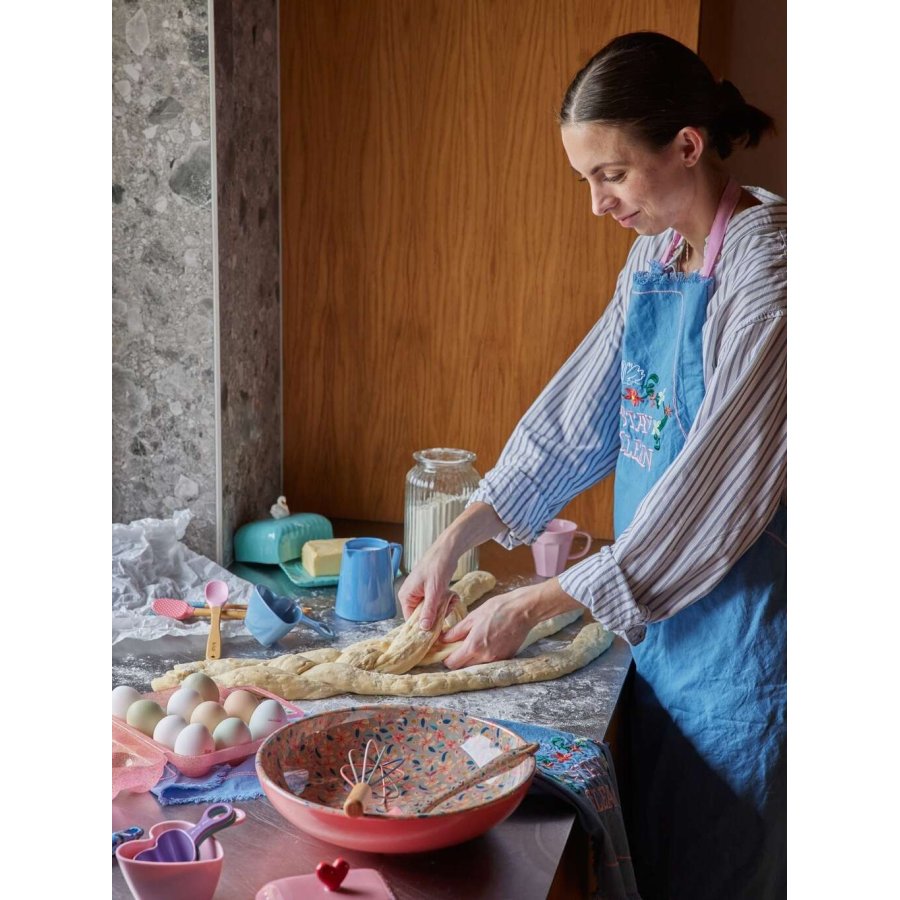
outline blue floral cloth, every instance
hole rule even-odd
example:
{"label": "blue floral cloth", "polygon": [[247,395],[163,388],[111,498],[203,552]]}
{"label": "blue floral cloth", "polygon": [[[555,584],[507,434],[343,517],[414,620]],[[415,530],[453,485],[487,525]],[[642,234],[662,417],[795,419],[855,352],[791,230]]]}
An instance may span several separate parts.
{"label": "blue floral cloth", "polygon": [[534,725],[499,719],[493,721],[510,729],[527,741],[539,743],[540,747],[535,756],[537,768],[531,792],[555,796],[575,806],[582,827],[590,837],[594,883],[590,888],[593,900],[641,900],[636,884],[621,808],[612,757],[607,745],[571,733]]}

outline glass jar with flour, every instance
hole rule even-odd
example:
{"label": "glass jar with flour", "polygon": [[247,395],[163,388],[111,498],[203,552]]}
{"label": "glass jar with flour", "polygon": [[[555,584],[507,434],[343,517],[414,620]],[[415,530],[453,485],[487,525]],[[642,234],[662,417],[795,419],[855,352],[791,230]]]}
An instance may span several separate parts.
{"label": "glass jar with flour", "polygon": [[[403,568],[408,573],[422,557],[437,537],[465,508],[469,498],[479,484],[480,476],[473,466],[476,454],[465,450],[445,448],[435,448],[415,452],[413,456],[417,463],[406,475]],[[478,551],[476,547],[461,557],[451,581],[457,580],[478,567]]]}

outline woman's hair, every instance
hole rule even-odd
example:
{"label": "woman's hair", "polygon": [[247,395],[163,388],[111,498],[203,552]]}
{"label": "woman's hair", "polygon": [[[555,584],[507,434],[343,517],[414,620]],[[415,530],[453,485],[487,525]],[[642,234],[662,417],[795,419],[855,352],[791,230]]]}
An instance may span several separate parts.
{"label": "woman's hair", "polygon": [[655,32],[635,32],[616,37],[591,58],[577,74],[566,92],[558,118],[561,125],[601,122],[628,128],[634,137],[657,150],[669,144],[682,127],[706,127],[712,145],[722,159],[727,158],[736,146],[756,147],[763,133],[775,130],[772,118],[754,106],[747,104],[737,88],[727,80],[716,82],[707,66],[693,51],[670,37]]}

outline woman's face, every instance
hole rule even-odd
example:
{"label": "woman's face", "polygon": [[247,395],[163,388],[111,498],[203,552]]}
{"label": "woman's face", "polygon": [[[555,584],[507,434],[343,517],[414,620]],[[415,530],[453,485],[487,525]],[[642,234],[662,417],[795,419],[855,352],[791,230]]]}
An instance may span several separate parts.
{"label": "woman's face", "polygon": [[561,128],[562,141],[572,167],[590,187],[592,211],[597,216],[609,214],[624,227],[633,228],[641,235],[656,235],[671,227],[677,227],[694,200],[694,182],[691,171],[693,155],[681,137],[683,132],[669,145],[660,151],[653,151],[630,139],[626,131],[615,126],[592,123],[580,125],[566,125]]}

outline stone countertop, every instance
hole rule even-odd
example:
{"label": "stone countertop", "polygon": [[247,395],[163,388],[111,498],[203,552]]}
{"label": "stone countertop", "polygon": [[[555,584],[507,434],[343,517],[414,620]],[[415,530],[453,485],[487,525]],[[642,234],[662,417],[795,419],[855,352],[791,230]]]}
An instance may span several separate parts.
{"label": "stone countertop", "polygon": [[[598,740],[604,739],[631,663],[630,646],[617,636],[611,646],[588,666],[556,680],[424,698],[419,702],[462,710],[488,718],[497,717],[561,729]],[[333,645],[340,647],[387,632],[400,623],[401,617],[374,623],[352,623],[334,616],[335,587],[296,591],[297,598],[313,609],[313,615],[331,625],[337,638],[331,642],[300,625],[274,648],[265,649],[246,632],[238,637],[223,639],[223,656],[247,658],[270,658],[286,653]],[[122,640],[113,646],[112,685],[128,684],[143,692],[150,689],[150,681],[175,665],[202,659],[205,653],[206,636],[194,634],[182,636],[168,635],[152,641]],[[534,573],[530,549],[524,546],[508,551],[491,541],[480,548],[479,568],[492,572],[498,580],[494,594],[541,581]],[[309,714],[353,705],[416,702],[415,698],[371,696],[361,697],[344,694],[318,701],[296,701]],[[387,523],[335,522],[335,535],[375,536],[397,541],[401,527]],[[577,622],[551,638],[547,638],[527,649],[523,655],[536,655],[551,649],[561,649],[580,630]],[[598,549],[602,542],[595,542],[592,551]],[[244,566],[242,576],[253,568]]]}
{"label": "stone countertop", "polygon": [[[222,900],[246,900],[271,880],[314,870],[317,862],[341,855],[355,867],[372,867],[381,871],[398,900],[454,900],[462,895],[474,900],[515,897],[519,900],[543,900],[550,894],[562,897],[559,879],[568,872],[559,862],[573,851],[580,861],[586,850],[566,850],[580,846],[573,808],[557,799],[529,795],[510,817],[480,837],[458,847],[412,855],[377,855],[342,849],[315,839],[284,820],[264,798],[240,802],[248,817],[244,825],[223,837],[228,859],[215,895]],[[424,699],[425,703],[469,711],[476,715],[509,719],[558,728],[599,740],[604,739],[630,667],[631,653],[628,644],[619,638],[589,666],[556,680]],[[113,685],[129,684],[141,691],[150,690],[150,681],[177,663],[201,659],[205,652],[205,634],[161,637],[153,641],[122,640],[113,646]],[[196,806],[162,807],[151,794],[123,793],[112,802],[112,830],[139,824],[147,830],[154,822],[181,817],[195,822],[201,812]],[[509,552],[492,542],[481,547],[479,567],[497,576],[496,593],[536,582],[529,548],[521,547]],[[338,647],[391,630],[399,620],[362,625],[341,620],[333,614],[335,588],[296,592],[296,596],[334,628]],[[265,650],[248,634],[225,640],[222,652],[230,657],[269,657],[328,644],[312,631],[298,627],[276,649]],[[297,702],[309,714],[328,709],[381,702],[403,704],[412,698],[340,696],[323,700]],[[335,521],[335,536],[373,536],[399,540],[400,526]],[[526,654],[561,645],[577,632],[577,624],[527,650]],[[126,900],[131,895],[114,860],[111,891],[114,900]],[[277,567],[267,575],[277,580]]]}

